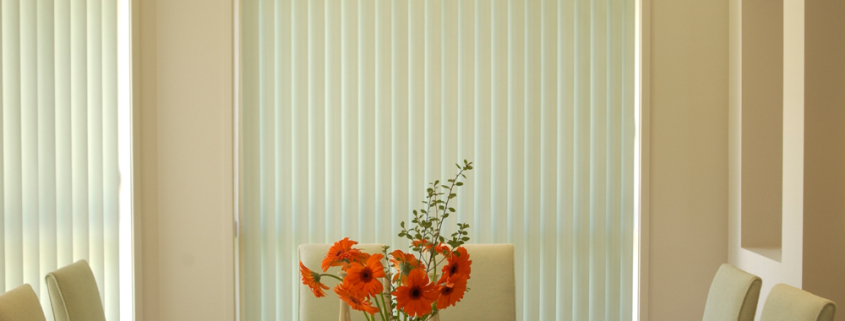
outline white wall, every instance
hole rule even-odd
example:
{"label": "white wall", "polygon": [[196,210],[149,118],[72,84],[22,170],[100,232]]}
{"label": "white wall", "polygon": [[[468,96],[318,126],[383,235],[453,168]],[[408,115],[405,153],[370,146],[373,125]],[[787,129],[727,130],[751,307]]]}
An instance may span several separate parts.
{"label": "white wall", "polygon": [[138,320],[233,320],[235,315],[232,165],[233,154],[232,143],[232,29],[233,5],[231,0],[146,0],[136,3],[136,26],[140,32],[134,41],[136,48],[136,77],[141,80],[136,86],[136,169],[136,222],[141,243],[136,256],[138,260]]}
{"label": "white wall", "polygon": [[727,165],[728,101],[728,1],[651,0],[651,39],[650,172],[650,259],[648,320],[692,320],[701,319],[710,283],[717,269],[727,258],[728,169]]}
{"label": "white wall", "polygon": [[758,317],[770,290],[775,284],[786,283],[800,288],[802,284],[803,237],[804,113],[804,0],[784,0],[784,45],[783,135],[784,141],[783,146],[782,245],[781,260],[777,261],[741,247],[741,162],[741,69],[741,0],[731,0],[731,42],[730,55],[731,59],[730,136],[730,167],[729,256],[728,261],[736,266],[759,276],[764,280],[758,306]]}

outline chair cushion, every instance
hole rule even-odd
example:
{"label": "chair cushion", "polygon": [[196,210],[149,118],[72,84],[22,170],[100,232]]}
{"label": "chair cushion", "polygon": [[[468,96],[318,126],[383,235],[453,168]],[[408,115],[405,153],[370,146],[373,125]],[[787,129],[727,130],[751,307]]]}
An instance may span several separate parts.
{"label": "chair cushion", "polygon": [[475,320],[495,321],[500,320],[516,320],[515,280],[514,263],[514,247],[510,244],[464,244],[472,261],[470,278],[467,285],[470,290],[466,292],[462,300],[455,305],[440,312],[442,321]]}
{"label": "chair cushion", "polygon": [[753,321],[755,316],[762,282],[761,278],[748,273],[729,264],[722,264],[712,282],[707,299],[703,320],[706,321]]}
{"label": "chair cushion", "polygon": [[771,291],[764,306],[760,320],[763,321],[832,321],[835,313],[835,304],[829,300],[822,298],[800,289],[795,288],[785,284],[777,284]]}
{"label": "chair cushion", "polygon": [[104,311],[98,287],[94,275],[86,261],[82,260],[50,273],[46,277],[46,282],[50,296],[54,316],[56,321],[105,321]]}
{"label": "chair cushion", "polygon": [[0,321],[45,321],[45,317],[43,313],[42,307],[35,293],[29,284],[24,284],[12,290],[0,295]]}
{"label": "chair cushion", "polygon": [[[340,309],[340,300],[333,290],[334,286],[340,282],[332,278],[324,278],[321,282],[331,288],[326,291],[326,296],[322,298],[316,298],[307,286],[303,285],[300,279],[296,279],[299,285],[299,320],[304,321],[315,321],[338,320]],[[332,244],[304,244],[299,246],[299,260],[309,269],[316,272],[321,270],[321,263]],[[353,248],[360,249],[366,253],[370,254],[383,253],[383,244],[357,244]],[[352,321],[365,320],[361,311],[351,311]],[[341,271],[340,267],[332,267],[326,273],[337,275]],[[381,279],[383,285],[385,280]]]}

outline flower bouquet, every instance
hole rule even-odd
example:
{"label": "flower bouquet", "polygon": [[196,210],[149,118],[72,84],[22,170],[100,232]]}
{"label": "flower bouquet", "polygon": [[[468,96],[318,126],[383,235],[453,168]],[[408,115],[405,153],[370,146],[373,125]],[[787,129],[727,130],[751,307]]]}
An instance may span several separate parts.
{"label": "flower bouquet", "polygon": [[[472,163],[465,160],[463,165],[456,164],[459,170],[455,177],[442,184],[439,180],[432,183],[427,192],[422,209],[413,211],[412,225],[408,228],[402,221],[399,236],[411,241],[410,252],[395,250],[388,254],[389,247],[385,246],[382,253],[366,253],[353,247],[358,243],[347,238],[332,244],[320,267],[323,273],[312,271],[300,262],[300,270],[303,284],[309,287],[316,297],[324,297],[329,287],[322,282],[327,277],[341,281],[332,290],[353,310],[362,311],[367,320],[392,320],[425,321],[436,317],[439,311],[455,305],[460,301],[468,290],[467,284],[471,271],[470,255],[462,245],[468,241],[468,224],[457,224],[458,228],[448,239],[441,234],[444,220],[457,211],[448,203],[456,197],[457,188],[464,184],[459,180],[466,177],[465,172],[472,170]],[[325,273],[331,266],[340,266],[342,271],[340,276]],[[383,285],[379,278],[386,280]]]}

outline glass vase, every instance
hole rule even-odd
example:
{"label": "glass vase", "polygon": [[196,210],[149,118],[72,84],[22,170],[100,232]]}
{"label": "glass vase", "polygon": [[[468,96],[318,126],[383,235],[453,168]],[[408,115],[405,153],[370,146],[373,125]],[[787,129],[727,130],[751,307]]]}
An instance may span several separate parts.
{"label": "glass vase", "polygon": [[[340,301],[339,321],[351,321],[351,310],[349,306],[345,301],[341,300]],[[344,270],[338,273],[338,274],[341,279],[344,279],[347,274]]]}

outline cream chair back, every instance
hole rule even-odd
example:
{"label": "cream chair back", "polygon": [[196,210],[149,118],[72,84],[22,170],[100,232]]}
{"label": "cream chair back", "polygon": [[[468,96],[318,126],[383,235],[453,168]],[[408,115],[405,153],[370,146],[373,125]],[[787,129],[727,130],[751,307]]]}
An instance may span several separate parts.
{"label": "cream chair back", "polygon": [[32,288],[29,284],[24,284],[12,290],[0,295],[0,321],[45,321],[45,317],[39,300]]}
{"label": "cream chair back", "polygon": [[772,289],[764,305],[760,321],[833,321],[836,308],[835,304],[831,301],[808,292],[785,284],[777,284]]}
{"label": "cream chair back", "polygon": [[56,321],[105,321],[104,311],[98,287],[92,271],[84,259],[50,273],[46,277],[46,282],[50,296],[53,314]]}
{"label": "cream chair back", "polygon": [[753,321],[755,316],[762,282],[761,278],[748,273],[729,264],[722,264],[718,270],[711,284],[704,312],[703,321]]}
{"label": "cream chair back", "polygon": [[[316,298],[307,286],[302,284],[301,279],[297,279],[299,286],[299,321],[333,321],[339,319],[340,305],[340,300],[333,290],[334,286],[339,282],[332,278],[325,278],[320,281],[331,288],[329,290],[325,290],[326,296],[322,298]],[[321,263],[332,244],[304,244],[299,246],[299,260],[309,269],[316,272],[321,272]],[[358,244],[353,247],[359,249],[369,254],[383,253],[383,244]],[[351,315],[353,321],[364,321],[365,319],[362,312],[352,310]],[[340,267],[332,267],[326,273],[337,275],[341,271]],[[385,282],[382,278],[382,284],[386,286]]]}
{"label": "cream chair back", "polygon": [[441,321],[478,320],[492,321],[503,320],[516,320],[515,280],[514,263],[514,246],[510,244],[468,244],[463,246],[467,249],[471,262],[471,275],[466,286],[472,290],[466,292],[462,300],[455,305],[439,312]]}

